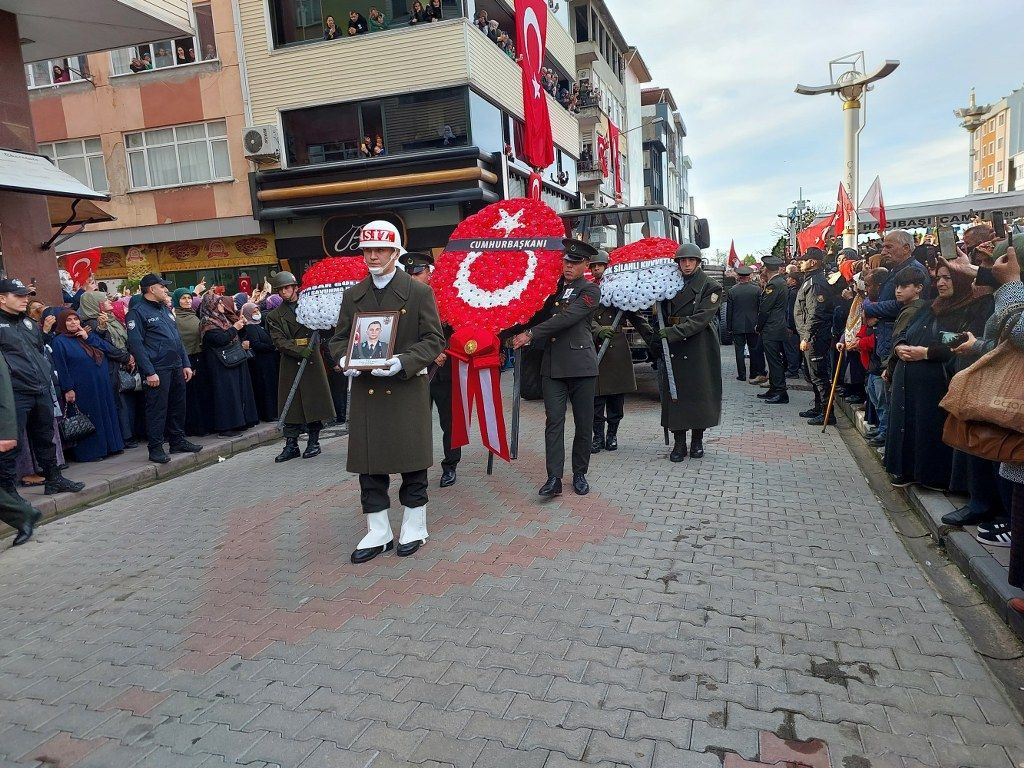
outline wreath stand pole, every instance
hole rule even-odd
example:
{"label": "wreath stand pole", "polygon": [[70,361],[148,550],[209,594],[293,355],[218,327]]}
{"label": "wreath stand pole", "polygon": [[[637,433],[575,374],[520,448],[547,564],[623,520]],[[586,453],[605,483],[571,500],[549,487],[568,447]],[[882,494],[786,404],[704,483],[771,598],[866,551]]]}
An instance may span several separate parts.
{"label": "wreath stand pole", "polygon": [[[612,339],[609,337],[604,340],[598,353],[597,360],[599,366],[610,345]],[[617,332],[620,326],[624,312],[621,309],[617,311],[611,326],[613,333]]]}
{"label": "wreath stand pole", "polygon": [[513,398],[511,422],[510,459],[518,459],[520,416],[521,394],[523,355],[524,347],[515,351],[513,374]]}
{"label": "wreath stand pole", "polygon": [[309,357],[313,354],[319,354],[319,330],[314,330],[309,340],[309,346],[312,350],[309,356],[305,357],[301,362],[286,400],[277,423],[277,429],[283,429],[285,417],[291,406],[296,394],[304,372],[309,362]]}
{"label": "wreath stand pole", "polygon": [[[663,338],[661,339],[666,378],[669,393],[672,401],[677,401],[678,397],[674,375],[674,369],[667,339]],[[660,329],[666,328],[663,314],[660,302],[655,304],[658,323]]]}

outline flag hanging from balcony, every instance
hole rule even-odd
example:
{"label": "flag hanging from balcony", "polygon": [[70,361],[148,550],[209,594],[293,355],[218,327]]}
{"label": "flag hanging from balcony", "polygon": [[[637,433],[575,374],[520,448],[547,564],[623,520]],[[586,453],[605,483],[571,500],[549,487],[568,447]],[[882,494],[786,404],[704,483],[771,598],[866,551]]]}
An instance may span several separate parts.
{"label": "flag hanging from balcony", "polygon": [[604,135],[598,134],[597,138],[598,156],[602,176],[606,178],[608,175],[608,143],[607,139]]}
{"label": "flag hanging from balcony", "polygon": [[620,131],[617,127],[610,119],[608,120],[609,132],[609,143],[612,156],[612,167],[614,171],[614,188],[617,195],[621,194],[622,190],[622,184],[620,164],[619,139]]}
{"label": "flag hanging from balcony", "polygon": [[518,49],[521,54],[522,81],[525,125],[524,159],[535,168],[545,169],[554,162],[554,152],[547,101],[541,78],[546,41],[547,7],[545,0],[515,0],[515,11]]}

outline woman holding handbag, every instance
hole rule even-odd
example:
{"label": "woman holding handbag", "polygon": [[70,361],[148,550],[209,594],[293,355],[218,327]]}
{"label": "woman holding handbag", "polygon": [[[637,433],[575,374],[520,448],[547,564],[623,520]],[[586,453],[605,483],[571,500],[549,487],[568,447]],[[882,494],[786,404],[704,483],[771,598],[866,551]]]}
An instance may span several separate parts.
{"label": "woman holding handbag", "polygon": [[110,366],[126,361],[128,355],[102,339],[99,335],[82,326],[78,313],[66,309],[58,316],[54,326],[54,336],[50,343],[61,392],[67,405],[67,416],[76,411],[86,415],[96,430],[79,440],[72,450],[75,460],[83,462],[99,460],[123,451],[124,445],[111,382]]}
{"label": "woman holding handbag", "polygon": [[233,299],[207,292],[200,305],[201,362],[206,381],[208,425],[222,437],[233,437],[260,422],[247,363],[250,356],[248,341],[241,340],[240,333],[246,322],[235,312]]}

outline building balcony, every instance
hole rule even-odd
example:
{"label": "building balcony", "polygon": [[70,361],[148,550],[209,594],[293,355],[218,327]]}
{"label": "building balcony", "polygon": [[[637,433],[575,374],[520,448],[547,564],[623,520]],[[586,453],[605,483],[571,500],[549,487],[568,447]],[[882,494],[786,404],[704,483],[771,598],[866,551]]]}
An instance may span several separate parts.
{"label": "building balcony", "polygon": [[580,161],[577,165],[577,175],[578,183],[581,188],[595,186],[599,186],[605,177],[605,176],[598,162],[587,162]]}

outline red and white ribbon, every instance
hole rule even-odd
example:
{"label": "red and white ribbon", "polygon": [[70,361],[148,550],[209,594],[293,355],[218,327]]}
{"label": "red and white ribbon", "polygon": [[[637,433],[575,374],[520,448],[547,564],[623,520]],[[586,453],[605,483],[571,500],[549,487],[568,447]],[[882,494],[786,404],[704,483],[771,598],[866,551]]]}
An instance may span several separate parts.
{"label": "red and white ribbon", "polygon": [[456,332],[451,338],[448,354],[453,358],[452,395],[452,425],[451,444],[454,449],[469,444],[469,431],[475,406],[482,442],[487,449],[504,460],[510,461],[501,397],[500,376],[499,340],[492,333],[465,327]]}

